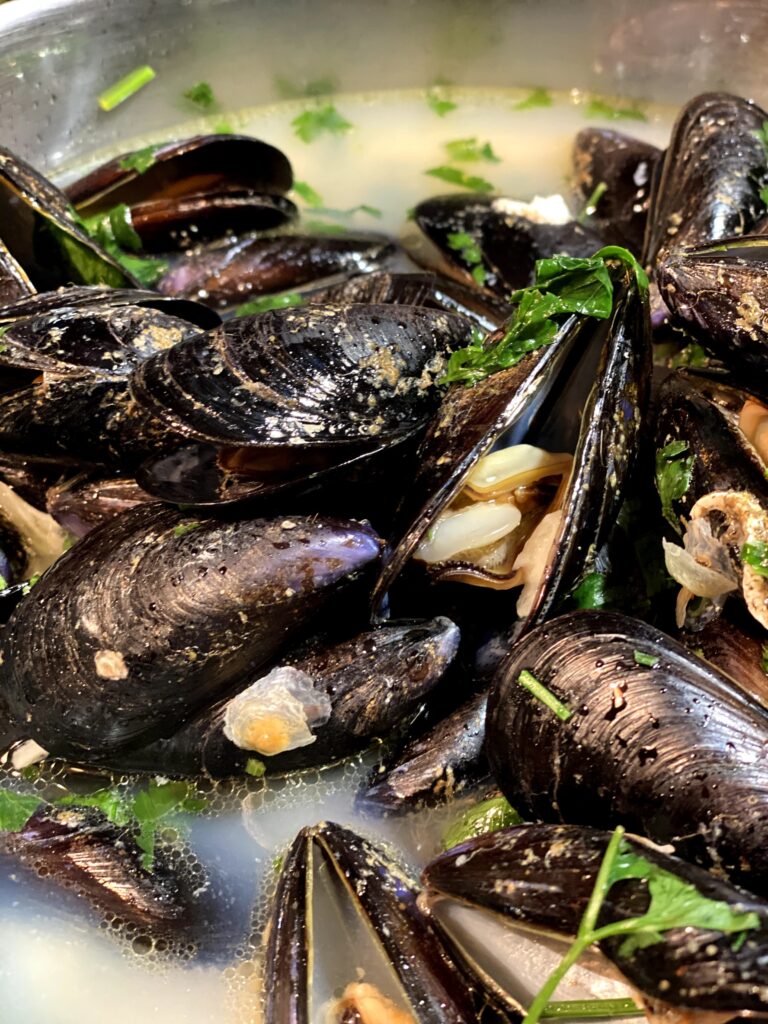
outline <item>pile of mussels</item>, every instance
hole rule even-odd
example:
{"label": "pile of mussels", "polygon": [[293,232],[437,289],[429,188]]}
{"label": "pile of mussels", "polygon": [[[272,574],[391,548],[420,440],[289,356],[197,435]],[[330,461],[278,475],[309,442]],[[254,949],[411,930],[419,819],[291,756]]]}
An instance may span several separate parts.
{"label": "pile of mussels", "polygon": [[[330,765],[385,739],[384,756],[358,797],[366,812],[395,814],[498,788],[524,823],[472,837],[428,864],[419,883],[368,840],[330,822],[302,830],[284,860],[265,941],[266,1019],[272,1024],[315,1021],[312,898],[318,870],[335,880],[387,963],[386,984],[355,977],[323,1011],[331,1023],[519,1021],[524,1001],[493,973],[493,958],[457,939],[437,910],[448,900],[530,929],[593,943],[648,1013],[710,1011],[720,1020],[768,1012],[768,455],[768,170],[762,109],[734,95],[705,94],[684,107],[665,152],[615,131],[585,129],[574,141],[574,176],[580,201],[597,194],[590,217],[551,225],[504,198],[457,194],[425,200],[413,212],[423,238],[416,253],[381,235],[305,233],[289,198],[292,168],[278,149],[244,136],[203,136],[159,147],[145,164],[124,154],[61,192],[13,154],[0,149],[0,613],[0,747],[9,780],[46,758],[97,771],[225,780]],[[147,868],[132,833],[96,809],[45,805],[0,838],[0,854],[82,894],[93,906],[155,937],[198,929],[209,911],[202,886],[182,881],[165,855]],[[298,289],[299,303],[233,316],[237,303]],[[153,290],[141,286],[133,271],[160,252],[165,262]],[[590,298],[597,286],[610,296],[609,311],[596,316]]]}

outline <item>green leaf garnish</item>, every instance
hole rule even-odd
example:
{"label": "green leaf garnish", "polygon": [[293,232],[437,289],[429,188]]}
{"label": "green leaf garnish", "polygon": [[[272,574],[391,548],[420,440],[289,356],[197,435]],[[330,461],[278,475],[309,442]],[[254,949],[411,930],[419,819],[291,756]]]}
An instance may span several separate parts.
{"label": "green leaf garnish", "polygon": [[768,121],[763,121],[760,129],[755,130],[753,134],[763,146],[767,157],[768,157]]}
{"label": "green leaf garnish", "polygon": [[200,81],[183,93],[184,98],[188,99],[196,106],[203,110],[209,111],[214,106],[216,102],[211,85],[208,82]]}
{"label": "green leaf garnish", "polygon": [[0,575],[0,590],[4,590],[8,588],[9,585],[7,581],[4,576]]}
{"label": "green leaf garnish", "polygon": [[494,153],[490,142],[486,142],[481,145],[476,137],[447,141],[444,146],[450,160],[458,163],[484,161],[496,163],[501,162],[499,157]]}
{"label": "green leaf garnish", "polygon": [[588,198],[582,211],[576,219],[578,223],[584,224],[589,217],[595,214],[597,205],[602,197],[608,189],[608,185],[604,182],[600,182],[594,189]]}
{"label": "green leaf garnish", "polygon": [[457,108],[458,104],[446,98],[443,88],[438,85],[430,87],[426,94],[426,101],[431,110],[441,117],[445,117],[449,113]]}
{"label": "green leaf garnish", "polygon": [[230,122],[226,121],[220,121],[215,124],[213,130],[217,134],[234,134],[235,130]]}
{"label": "green leaf garnish", "polygon": [[330,95],[338,90],[338,81],[332,76],[326,76],[308,81],[301,85],[285,77],[277,75],[273,80],[275,90],[282,99],[295,99],[303,97],[321,97]]}
{"label": "green leaf garnish", "polygon": [[271,310],[304,305],[307,301],[302,295],[296,292],[290,292],[279,294],[262,296],[240,305],[236,310],[236,316],[247,316],[261,313]]}
{"label": "green leaf garnish", "polygon": [[523,823],[523,819],[511,806],[502,795],[482,801],[463,813],[446,829],[441,840],[443,848],[447,850],[471,838]]}
{"label": "green leaf garnish", "polygon": [[671,357],[668,364],[671,369],[676,369],[682,367],[692,367],[696,368],[705,367],[709,364],[709,357],[701,345],[696,342],[690,342]]}
{"label": "green leaf garnish", "polygon": [[768,206],[768,186],[765,186],[760,189],[759,194],[760,198],[764,205]]}
{"label": "green leaf garnish", "polygon": [[263,761],[255,758],[250,758],[246,760],[245,770],[246,774],[255,778],[260,778],[264,776],[266,772],[266,766]]}
{"label": "green leaf garnish", "polygon": [[541,1015],[542,1019],[573,1019],[596,1018],[605,1019],[623,1017],[637,1017],[643,1013],[633,999],[625,998],[615,998],[613,999],[576,1000],[555,1001],[547,1003]]}
{"label": "green leaf garnish", "polygon": [[597,609],[602,608],[607,604],[606,583],[606,576],[600,572],[591,572],[585,576],[571,594],[571,598],[577,609]]}
{"label": "green leaf garnish", "polygon": [[485,284],[487,273],[484,267],[482,254],[478,244],[472,236],[465,232],[448,233],[447,240],[448,247],[457,252],[461,258],[467,265],[474,280],[481,286]]}
{"label": "green leaf garnish", "polygon": [[178,538],[183,536],[198,529],[203,524],[199,521],[190,521],[190,522],[178,524],[172,531],[174,537]]}
{"label": "green leaf garnish", "polygon": [[523,110],[541,107],[547,107],[553,105],[553,100],[549,91],[543,88],[534,88],[527,97],[515,104],[512,109],[515,110]]}
{"label": "green leaf garnish", "polygon": [[623,119],[628,119],[642,121],[647,121],[647,116],[637,103],[627,106],[614,106],[601,97],[594,97],[584,106],[584,115],[588,118],[599,118],[612,120]]}
{"label": "green leaf garnish", "polygon": [[655,462],[655,476],[656,488],[661,502],[662,514],[680,536],[683,532],[678,518],[673,510],[673,502],[683,497],[691,484],[695,456],[694,453],[682,458],[689,449],[689,443],[684,440],[677,440],[656,451]]}
{"label": "green leaf garnish", "polygon": [[132,96],[156,77],[155,72],[150,66],[146,65],[137,68],[130,72],[123,78],[100,94],[97,102],[103,111],[108,112]]}
{"label": "green leaf garnish", "polygon": [[132,255],[141,248],[141,239],[133,227],[129,208],[124,204],[120,204],[105,213],[82,219],[80,223],[91,237],[145,287],[152,287],[166,271],[168,267],[167,261],[160,258]]}
{"label": "green leaf garnish", "polygon": [[294,181],[293,186],[293,190],[309,207],[318,208],[323,206],[323,200],[319,193],[311,187],[308,183],[301,181]]}
{"label": "green leaf garnish", "polygon": [[19,793],[15,791],[6,789],[0,789],[0,831],[11,832],[17,832],[21,830],[43,801],[37,796]]}
{"label": "green leaf garnish", "polygon": [[342,134],[352,129],[353,125],[341,115],[333,104],[326,103],[305,111],[292,120],[291,124],[297,137],[306,143],[310,143],[323,134]]}
{"label": "green leaf garnish", "polygon": [[636,649],[634,652],[634,660],[636,664],[652,668],[656,667],[659,662],[659,658],[656,656],[647,654]]}
{"label": "green leaf garnish", "polygon": [[156,162],[156,153],[162,147],[159,145],[149,145],[141,149],[131,152],[121,159],[119,163],[120,168],[124,170],[134,170],[141,175]]}
{"label": "green leaf garnish", "polygon": [[523,670],[519,675],[517,680],[518,684],[527,690],[558,717],[564,723],[568,722],[574,713],[527,670]]}
{"label": "green leaf garnish", "polygon": [[741,547],[740,554],[742,561],[751,567],[761,576],[768,577],[768,543],[760,542],[754,543],[746,543]]}
{"label": "green leaf garnish", "polygon": [[761,651],[761,667],[764,674],[768,675],[768,644],[763,644]]}
{"label": "green leaf garnish", "polygon": [[468,174],[461,169],[445,165],[426,170],[425,174],[476,193],[486,194],[494,192],[494,186],[482,177]]}

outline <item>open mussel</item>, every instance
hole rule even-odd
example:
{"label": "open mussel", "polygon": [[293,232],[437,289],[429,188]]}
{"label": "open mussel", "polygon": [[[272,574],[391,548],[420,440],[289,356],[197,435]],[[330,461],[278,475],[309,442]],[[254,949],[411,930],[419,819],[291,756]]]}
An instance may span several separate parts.
{"label": "open mussel", "polygon": [[690,100],[679,115],[652,190],[644,247],[644,260],[650,264],[675,249],[708,243],[732,236],[746,234],[766,211],[760,190],[768,183],[768,155],[759,134],[768,114],[751,101],[724,93],[705,93]]}
{"label": "open mussel", "polygon": [[756,893],[768,893],[768,713],[710,664],[704,662],[664,634],[641,621],[610,613],[576,611],[538,627],[515,646],[496,676],[489,699],[486,729],[486,750],[494,776],[510,803],[523,815],[546,820],[610,827],[618,824],[661,843],[671,843],[682,856],[713,866]]}
{"label": "open mussel", "polygon": [[389,739],[403,732],[441,678],[456,653],[460,634],[449,619],[439,618],[428,622],[385,625],[336,644],[311,641],[282,659],[271,670],[243,688],[229,700],[200,714],[167,739],[114,756],[111,768],[215,777],[245,776],[265,772],[269,774],[330,764],[345,758],[380,739]]}
{"label": "open mussel", "polygon": [[133,479],[126,477],[104,478],[91,472],[84,472],[68,478],[50,487],[46,495],[46,506],[49,513],[73,536],[81,537],[97,526],[138,505],[155,500],[150,495],[143,491]]}
{"label": "open mussel", "polygon": [[[300,831],[284,861],[267,930],[264,963],[265,987],[265,1020],[278,1024],[308,1024],[312,1021],[386,1020],[395,1024],[472,1024],[479,1020],[484,999],[458,965],[450,959],[430,919],[418,908],[416,883],[404,870],[362,837],[336,824],[327,822]],[[368,999],[370,1013],[354,1016]],[[334,941],[322,940],[323,924]]]}
{"label": "open mussel", "polygon": [[753,622],[747,622],[748,615],[727,617],[723,616],[713,619],[694,631],[681,631],[677,638],[697,656],[715,665],[718,670],[731,678],[736,685],[768,710],[768,677],[764,663],[764,635],[762,629]]}
{"label": "open mussel", "polygon": [[768,1010],[765,958],[768,945],[768,904],[748,893],[633,836],[624,836],[614,848],[610,834],[576,825],[522,825],[471,839],[438,857],[422,873],[428,906],[474,971],[514,1010],[523,1011],[532,994],[510,990],[510,973],[502,973],[490,949],[456,934],[454,920],[446,913],[453,904],[483,911],[504,926],[575,938],[584,921],[602,863],[610,857],[611,872],[591,926],[602,953],[640,995],[650,1015],[677,1010],[707,1010],[727,1014]]}
{"label": "open mussel", "polygon": [[680,484],[671,492],[663,511],[676,534],[674,542],[663,540],[665,560],[670,575],[681,585],[677,605],[677,624],[705,622],[732,597],[742,597],[751,616],[768,629],[768,579],[765,574],[764,560],[768,538],[768,487],[765,476],[768,463],[768,444],[765,438],[768,409],[756,395],[720,380],[686,370],[670,375],[660,389],[656,426],[657,476],[662,491],[671,474],[679,477]]}
{"label": "open mussel", "polygon": [[114,751],[144,744],[178,729],[187,719],[249,678],[335,598],[337,602],[378,558],[379,540],[370,528],[357,522],[308,517],[232,520],[195,519],[155,503],[133,508],[88,534],[44,575],[17,609],[3,634],[2,687],[8,718],[2,725],[3,745],[17,765],[49,754],[87,763],[104,762]]}
{"label": "open mussel", "polygon": [[[647,392],[650,354],[646,299],[631,271],[619,273],[614,309],[606,326],[580,314],[572,314],[558,326],[551,343],[531,351],[509,369],[501,369],[470,387],[458,383],[448,390],[416,456],[416,474],[401,505],[396,543],[386,557],[374,597],[380,603],[410,559],[420,564],[433,582],[457,581],[504,591],[522,587],[506,614],[507,625],[517,619],[528,626],[552,613],[576,585],[605,537],[619,506],[633,459]],[[504,327],[485,343],[490,348],[504,337]]]}

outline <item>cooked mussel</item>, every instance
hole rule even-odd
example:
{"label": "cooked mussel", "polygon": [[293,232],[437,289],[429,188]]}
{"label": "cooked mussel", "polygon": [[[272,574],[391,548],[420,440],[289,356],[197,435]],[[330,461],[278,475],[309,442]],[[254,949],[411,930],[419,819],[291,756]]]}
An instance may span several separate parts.
{"label": "cooked mussel", "polygon": [[117,516],[123,511],[154,499],[140,488],[135,480],[127,477],[103,478],[91,472],[84,472],[68,478],[49,488],[46,495],[46,506],[49,513],[72,535],[80,538],[97,526]]}
{"label": "cooked mussel", "polygon": [[[369,998],[383,1016],[363,1017],[409,1024],[470,1024],[477,1021],[482,998],[461,969],[449,958],[430,919],[418,908],[416,885],[404,869],[363,838],[338,825],[328,822],[300,831],[283,864],[266,938],[263,974],[271,980],[265,987],[265,1021],[284,1024],[309,1024],[325,1012],[330,1020],[339,1021],[363,999]],[[323,925],[328,928],[334,942],[322,941]]]}
{"label": "cooked mussel", "polygon": [[2,725],[4,749],[15,744],[12,759],[15,765],[49,754],[97,764],[115,752],[170,734],[202,708],[233,691],[334,599],[347,592],[379,554],[379,540],[370,528],[357,522],[308,517],[240,520],[198,520],[157,504],[146,504],[130,510],[88,534],[44,575],[17,609],[3,634],[2,686],[10,720]]}
{"label": "cooked mussel", "polygon": [[682,631],[677,638],[693,653],[711,663],[756,701],[768,710],[768,677],[764,665],[764,633],[754,622],[746,622],[747,615],[716,618],[695,631]]}
{"label": "cooked mussel", "polygon": [[641,621],[610,613],[575,611],[536,628],[514,648],[496,676],[490,693],[486,726],[486,750],[494,776],[511,805],[530,818],[607,827],[622,824],[631,831],[674,846],[681,855],[718,869],[756,893],[768,893],[768,713],[710,664],[699,659],[669,637]]}
{"label": "cooked mussel", "polygon": [[[563,321],[552,344],[532,351],[511,368],[498,371],[471,387],[455,384],[447,393],[417,454],[416,475],[401,506],[397,543],[387,555],[374,597],[379,602],[412,556],[437,581],[451,580],[504,590],[523,586],[506,618],[531,624],[544,618],[569,594],[587,568],[619,507],[631,464],[646,397],[650,355],[646,300],[630,272],[620,275],[620,291],[607,327],[575,313]],[[489,339],[489,346],[503,336],[500,332]]]}
{"label": "cooked mussel", "polygon": [[242,776],[264,771],[270,774],[337,762],[380,739],[389,739],[405,730],[456,654],[459,636],[456,626],[446,618],[416,623],[385,625],[336,644],[313,641],[284,657],[270,671],[247,685],[228,701],[202,713],[168,738],[115,756],[110,766],[124,770],[158,771],[175,775]]}
{"label": "cooked mussel", "polygon": [[[648,1010],[659,1012],[672,1007],[735,1013],[768,1010],[768,991],[764,968],[768,929],[768,905],[750,894],[635,837],[625,836],[618,847],[611,883],[600,906],[594,927],[609,932],[611,924],[617,926],[617,935],[601,938],[599,949],[644,998]],[[522,825],[474,838],[438,857],[423,872],[427,903],[435,915],[452,902],[483,910],[507,924],[563,936],[575,936],[584,917],[611,834],[575,825]],[[672,925],[658,926],[654,934],[632,942],[618,929],[645,914],[660,890],[691,900],[704,898],[708,912],[678,925],[673,908],[666,906]],[[487,950],[463,947],[465,955],[493,989],[514,1008],[521,1009],[519,994],[506,989]]]}
{"label": "cooked mussel", "polygon": [[35,293],[34,287],[21,267],[0,239],[0,306],[15,302],[24,297]]}
{"label": "cooked mussel", "polygon": [[759,134],[768,114],[751,101],[724,93],[706,93],[693,98],[679,114],[652,190],[644,246],[645,261],[650,264],[674,249],[703,244],[746,233],[766,211],[760,192],[768,182],[768,156]]}

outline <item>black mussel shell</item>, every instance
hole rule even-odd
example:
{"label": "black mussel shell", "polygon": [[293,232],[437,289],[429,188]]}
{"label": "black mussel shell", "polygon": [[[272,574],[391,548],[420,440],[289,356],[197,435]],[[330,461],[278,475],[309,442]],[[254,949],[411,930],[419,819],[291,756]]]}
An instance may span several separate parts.
{"label": "black mussel shell", "polygon": [[465,317],[480,329],[487,331],[496,330],[510,315],[510,305],[492,296],[441,275],[426,272],[416,273],[398,273],[380,272],[356,276],[347,281],[313,292],[309,298],[313,302],[415,305],[445,310]]}
{"label": "black mussel shell", "polygon": [[[539,627],[516,645],[494,679],[487,708],[486,749],[493,773],[506,798],[521,814],[534,818],[607,827],[623,824],[629,830],[675,847],[682,855],[718,869],[756,893],[768,893],[768,713],[717,670],[656,629],[640,621],[609,613],[576,611]],[[525,669],[572,712],[567,721],[535,697],[519,680]]]}
{"label": "black mussel shell", "polygon": [[768,161],[765,148],[758,134],[768,114],[751,101],[725,93],[705,93],[689,101],[679,115],[652,190],[644,247],[645,261],[650,264],[673,249],[704,244],[748,232],[765,211],[766,205],[760,197],[761,188],[768,184]]}
{"label": "black mussel shell", "polygon": [[383,235],[347,233],[342,235],[314,234],[289,234],[272,237],[247,238],[233,242],[228,242],[180,257],[156,285],[162,294],[198,299],[214,306],[224,306],[245,302],[252,297],[275,292],[291,290],[308,283],[340,275],[362,274],[382,269],[396,252],[396,245]]}
{"label": "black mussel shell", "polygon": [[35,293],[34,287],[24,271],[0,239],[0,307],[17,301]]}
{"label": "black mussel shell", "polygon": [[127,477],[105,478],[96,475],[91,471],[67,478],[48,489],[46,495],[46,507],[50,514],[70,533],[80,538],[97,526],[138,505],[155,500],[150,495],[141,489],[135,480]]}
{"label": "black mussel shell", "polygon": [[[516,201],[500,197],[472,196],[453,194],[431,198],[416,205],[413,218],[423,232],[438,249],[445,261],[445,270],[455,272],[466,285],[477,288],[479,284],[503,298],[511,291],[532,284],[536,260],[560,253],[576,257],[591,257],[602,245],[601,239],[589,228],[574,222],[563,224],[539,223],[520,213]],[[452,236],[469,237],[477,246],[482,257],[480,264],[466,259],[462,252],[463,247]],[[482,268],[482,281],[478,280],[478,266]]]}
{"label": "black mussel shell", "polygon": [[621,132],[603,128],[589,127],[580,131],[575,138],[572,157],[576,188],[581,202],[588,202],[600,185],[606,185],[604,192],[597,200],[590,222],[606,243],[620,245],[637,254],[641,253],[646,224],[651,184],[663,153],[657,147]]}
{"label": "black mussel shell", "polygon": [[[445,900],[453,900],[489,911],[510,922],[545,932],[574,936],[584,915],[611,834],[575,825],[522,825],[474,838],[438,857],[425,868],[422,877],[429,905],[434,909]],[[621,936],[602,940],[598,947],[648,1000],[669,1006],[733,1012],[768,1009],[764,964],[768,939],[768,904],[704,871],[635,838],[625,837],[623,849],[693,886],[703,897],[727,904],[736,913],[753,913],[760,924],[741,933],[743,940],[712,927],[678,927],[664,931],[662,941],[623,953]],[[604,898],[597,921],[599,927],[643,914],[649,906],[648,881],[638,876],[615,884]]]}
{"label": "black mussel shell", "polygon": [[0,148],[0,239],[36,290],[44,291],[68,284],[103,284],[118,288],[136,286],[133,277],[92,240],[77,221],[64,195],[30,166],[6,149]]}
{"label": "black mussel shell", "polygon": [[[418,907],[416,884],[400,866],[395,864],[379,849],[346,828],[327,822],[301,831],[294,842],[282,868],[266,938],[264,973],[271,981],[266,986],[265,1020],[287,1024],[309,1024],[320,1011],[313,987],[313,974],[319,961],[326,965],[324,950],[331,950],[335,961],[327,966],[339,991],[359,980],[356,967],[365,964],[365,981],[373,980],[379,994],[410,1014],[415,1024],[472,1024],[479,1019],[480,996],[460,967],[450,959],[431,921]],[[331,918],[329,940],[323,941],[323,920],[317,913],[318,900],[345,917],[356,944],[354,949],[340,946],[340,937]]]}
{"label": "black mussel shell", "polygon": [[29,737],[52,755],[95,764],[120,749],[142,744],[171,733],[201,709],[234,690],[334,599],[338,600],[379,555],[379,540],[370,528],[357,522],[308,517],[224,521],[196,520],[158,504],[145,504],[126,512],[87,535],[44,575],[14,614],[3,634],[2,684],[12,720],[3,726],[6,744]]}
{"label": "black mussel shell", "polygon": [[423,735],[410,741],[393,757],[378,765],[358,793],[357,803],[362,809],[395,814],[448,802],[468,788],[478,784],[489,776],[489,769],[484,750],[485,722],[487,694],[483,692],[470,699]]}
{"label": "black mussel shell", "polygon": [[[419,623],[385,625],[334,645],[313,641],[279,661],[280,669],[288,667],[307,676],[299,683],[328,698],[327,720],[308,725],[315,739],[306,745],[270,754],[263,743],[271,741],[265,733],[261,747],[236,744],[228,735],[230,721],[238,717],[232,710],[249,698],[249,686],[230,701],[202,713],[170,737],[141,748],[116,755],[109,766],[120,771],[151,771],[179,775],[206,775],[212,777],[246,776],[250,762],[260,762],[269,774],[325,765],[344,759],[379,739],[389,738],[405,730],[456,654],[459,639],[457,627],[447,619],[440,618]],[[272,734],[279,735],[280,709],[276,703],[272,720]],[[240,712],[239,731],[245,733],[250,712]],[[253,703],[257,721],[264,723],[266,715]],[[273,680],[284,686],[282,674]],[[258,679],[252,689],[260,692]],[[262,700],[269,700],[266,689]]]}
{"label": "black mussel shell", "polygon": [[693,654],[709,662],[732,680],[735,685],[768,710],[768,676],[763,666],[764,635],[762,630],[744,621],[747,616],[741,616],[738,624],[730,618],[720,617],[705,624],[699,631],[683,631],[678,638]]}
{"label": "black mussel shell", "polygon": [[768,236],[747,235],[740,238],[722,240],[719,244],[668,252],[657,266],[657,277],[661,295],[674,316],[709,350],[749,384],[756,382],[762,392],[768,394],[768,387],[760,383],[768,368],[768,323],[764,314],[768,305]]}

